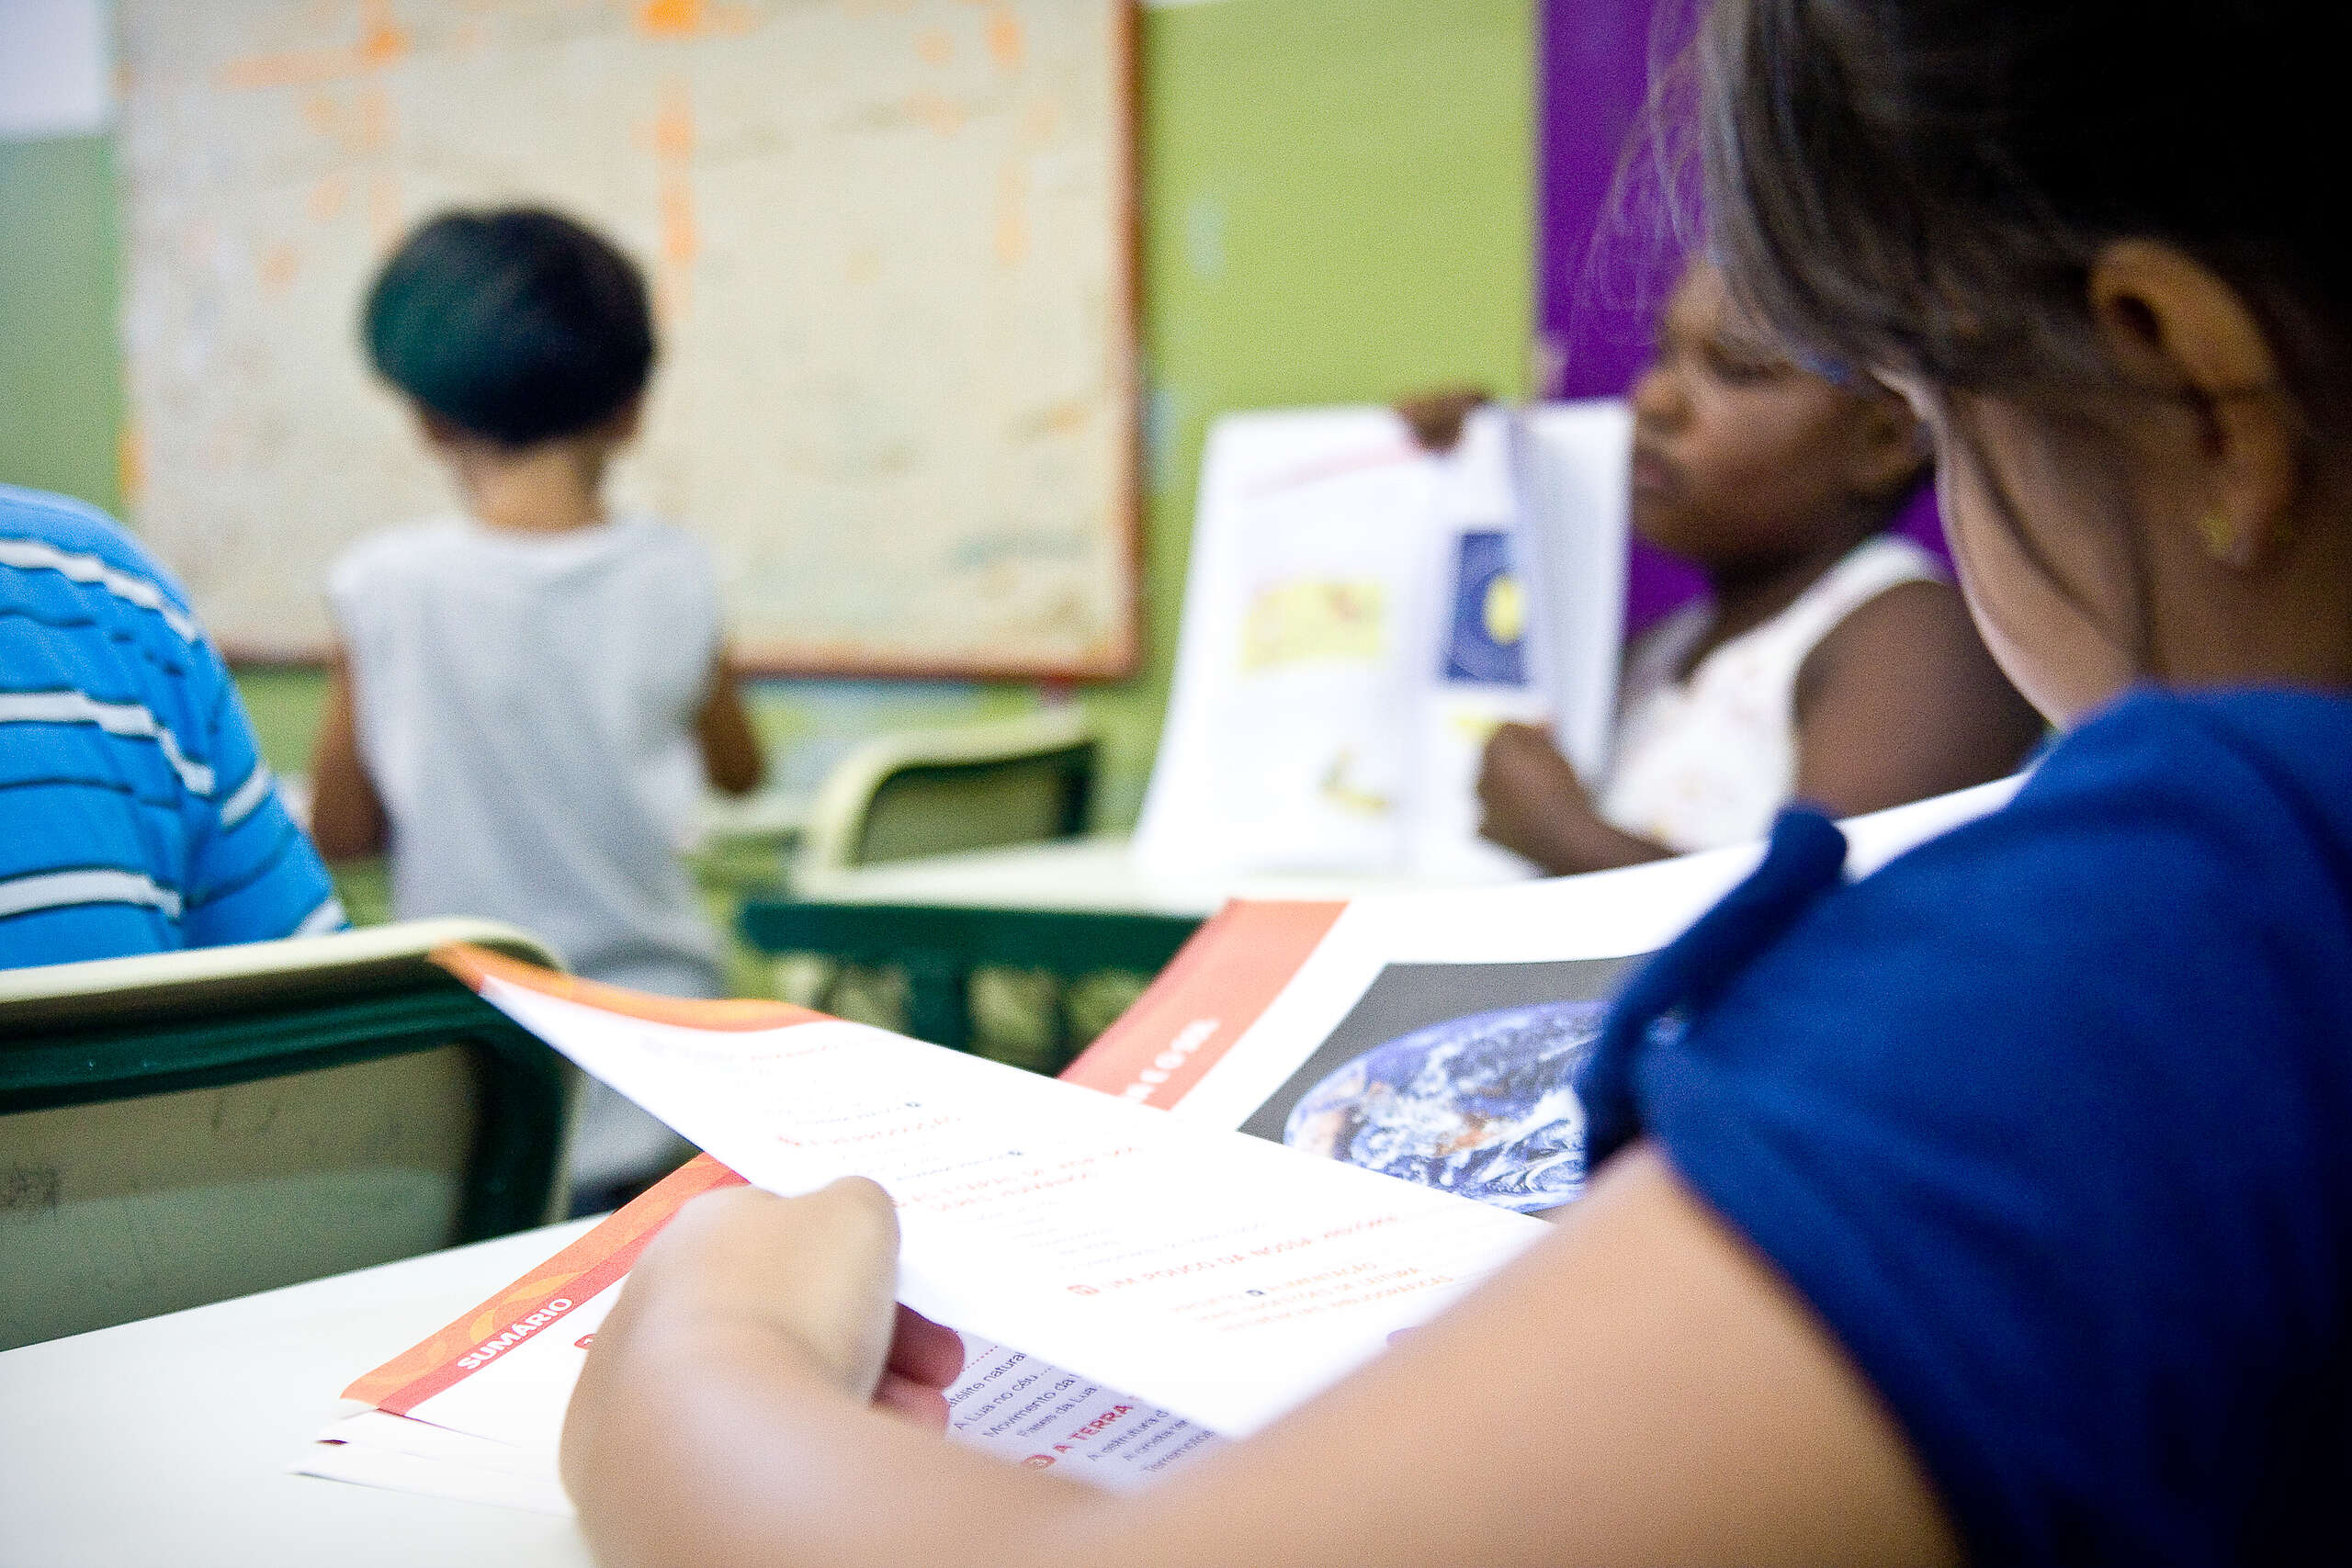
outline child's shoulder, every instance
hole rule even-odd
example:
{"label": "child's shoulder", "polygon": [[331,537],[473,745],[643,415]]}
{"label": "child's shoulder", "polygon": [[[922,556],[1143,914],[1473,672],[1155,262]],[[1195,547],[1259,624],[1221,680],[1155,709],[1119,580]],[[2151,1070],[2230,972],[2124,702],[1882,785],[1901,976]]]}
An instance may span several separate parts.
{"label": "child's shoulder", "polygon": [[470,530],[463,519],[454,515],[439,515],[398,525],[368,534],[345,550],[331,569],[332,580],[341,585],[379,579],[389,574],[416,571],[463,547]]}
{"label": "child's shoulder", "polygon": [[618,571],[616,580],[629,594],[661,603],[673,614],[699,617],[716,615],[719,574],[718,561],[708,543],[684,526],[648,514],[632,514],[616,519],[610,532],[606,552]]}
{"label": "child's shoulder", "polygon": [[2352,773],[2352,698],[2308,690],[2264,688],[2188,693],[2145,688],[2128,694],[2080,726],[2055,748],[2020,795],[2018,806],[2033,810],[2082,798],[2141,803],[2194,802],[2199,812],[2229,816],[2291,813],[2352,844],[2352,801],[2340,785]]}
{"label": "child's shoulder", "polygon": [[625,548],[650,557],[690,564],[707,570],[714,559],[710,547],[699,535],[681,525],[655,515],[641,513],[626,515],[616,521],[615,534]]}
{"label": "child's shoulder", "polygon": [[2352,958],[2352,795],[2341,784],[2352,773],[2352,699],[2305,691],[2271,689],[2213,693],[2135,692],[2088,719],[2052,749],[2006,808],[1951,830],[1851,886],[1816,937],[1811,960],[1856,978],[1873,964],[1915,962],[1941,972],[1976,953],[1984,981],[2053,997],[2082,987],[2086,975],[2165,988],[2176,980],[2184,932],[2211,957],[2231,944],[2256,968],[2293,951],[2324,951],[2324,969]]}
{"label": "child's shoulder", "polygon": [[[182,615],[187,611],[187,599],[177,582],[120,524],[95,507],[66,496],[0,484],[0,540],[15,541],[21,554],[28,550],[64,561],[93,562],[109,571],[148,585]],[[86,575],[87,566],[74,568],[74,575]]]}

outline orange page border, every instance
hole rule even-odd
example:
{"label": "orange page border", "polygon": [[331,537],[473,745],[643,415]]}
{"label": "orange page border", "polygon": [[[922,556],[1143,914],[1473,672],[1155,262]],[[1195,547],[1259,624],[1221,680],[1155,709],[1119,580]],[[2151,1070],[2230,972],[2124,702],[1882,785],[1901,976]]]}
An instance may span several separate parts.
{"label": "orange page border", "polygon": [[1342,901],[1236,901],[1205,922],[1125,1014],[1060,1075],[1065,1080],[1160,1108],[1176,1104],[1289,985],[1348,906]]}
{"label": "orange page border", "polygon": [[[743,1179],[708,1155],[699,1155],[517,1280],[391,1360],[356,1380],[344,1392],[344,1397],[367,1402],[387,1411],[405,1415],[418,1404],[469,1375],[458,1359],[527,1316],[552,1311],[547,1325],[627,1274],[651,1238],[690,1199],[718,1188],[744,1184]],[[558,1300],[571,1303],[561,1308],[549,1307]]]}
{"label": "orange page border", "polygon": [[[468,1375],[458,1359],[526,1317],[545,1313],[538,1332],[572,1309],[550,1307],[556,1301],[583,1302],[626,1274],[649,1240],[689,1199],[719,1187],[742,1184],[742,1178],[706,1154],[690,1161],[531,1271],[396,1358],[353,1381],[343,1395],[401,1415]],[[491,977],[526,989],[644,1021],[724,1032],[753,1032],[822,1021],[826,1015],[779,1001],[684,999],[660,997],[581,979],[509,958],[469,943],[435,948],[431,960],[479,992]]]}
{"label": "orange page border", "polygon": [[469,943],[449,943],[432,950],[430,960],[479,993],[491,978],[554,998],[641,1021],[718,1032],[755,1032],[831,1020],[828,1015],[778,1000],[677,998],[654,995],[581,978],[511,958]]}

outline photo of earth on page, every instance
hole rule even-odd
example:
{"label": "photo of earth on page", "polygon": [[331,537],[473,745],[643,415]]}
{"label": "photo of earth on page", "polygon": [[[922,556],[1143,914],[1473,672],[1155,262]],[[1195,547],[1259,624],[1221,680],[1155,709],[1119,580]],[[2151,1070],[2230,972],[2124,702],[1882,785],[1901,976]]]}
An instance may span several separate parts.
{"label": "photo of earth on page", "polygon": [[1353,1009],[1239,1130],[1293,1147],[1503,1208],[1535,1213],[1571,1201],[1581,1192],[1585,1169],[1585,1120],[1572,1080],[1598,1040],[1607,998],[1638,958],[1502,964],[1392,964],[1385,966]]}

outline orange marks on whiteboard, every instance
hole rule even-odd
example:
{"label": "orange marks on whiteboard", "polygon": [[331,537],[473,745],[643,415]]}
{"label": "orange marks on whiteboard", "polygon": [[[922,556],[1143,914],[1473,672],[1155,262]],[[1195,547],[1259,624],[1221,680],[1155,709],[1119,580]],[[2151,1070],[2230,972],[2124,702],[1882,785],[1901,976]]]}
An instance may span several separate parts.
{"label": "orange marks on whiteboard", "polygon": [[258,269],[259,280],[264,293],[272,296],[282,295],[291,285],[300,270],[300,254],[292,243],[281,241],[271,244],[261,255]]}
{"label": "orange marks on whiteboard", "polygon": [[1020,118],[1020,133],[1024,143],[1032,147],[1040,147],[1050,141],[1060,128],[1061,106],[1057,98],[1046,97],[1033,101],[1024,107]]}
{"label": "orange marks on whiteboard", "polygon": [[638,9],[637,24],[640,31],[651,36],[689,37],[700,32],[705,8],[704,0],[646,0]]}
{"label": "orange marks on whiteboard", "polygon": [[311,188],[306,205],[309,215],[313,220],[322,223],[330,222],[341,214],[349,201],[350,183],[347,177],[340,174],[332,174],[319,180]]}
{"label": "orange marks on whiteboard", "polygon": [[933,28],[924,30],[916,39],[916,50],[919,56],[925,63],[934,66],[945,66],[954,58],[954,39],[944,28]]}
{"label": "orange marks on whiteboard", "polygon": [[410,43],[405,30],[399,27],[393,16],[390,0],[362,0],[362,35],[357,50],[358,57],[368,69],[376,69],[394,63],[407,53]]}
{"label": "orange marks on whiteboard", "polygon": [[247,55],[226,62],[218,73],[219,85],[228,91],[244,91],[320,85],[367,74],[397,63],[410,53],[410,35],[397,24],[390,0],[360,0],[357,34],[350,47],[273,51]]}
{"label": "orange marks on whiteboard", "polygon": [[322,84],[359,74],[367,68],[352,49],[281,51],[246,56],[228,62],[218,72],[219,85],[226,91],[247,91]]}
{"label": "orange marks on whiteboard", "polygon": [[396,175],[389,171],[377,171],[368,180],[368,220],[371,242],[379,250],[388,249],[399,238],[403,227],[402,201],[400,184]]}
{"label": "orange marks on whiteboard", "polygon": [[700,247],[693,175],[695,132],[695,112],[690,92],[683,83],[673,83],[664,89],[662,107],[653,124],[660,222],[660,263],[656,288],[656,308],[665,325],[684,321],[692,307],[692,276]]}
{"label": "orange marks on whiteboard", "polygon": [[653,143],[657,157],[666,160],[690,160],[695,151],[695,126],[690,90],[684,83],[673,82],[664,87],[662,108],[653,125]]}
{"label": "orange marks on whiteboard", "polygon": [[1029,243],[1027,204],[1029,183],[1025,165],[1018,162],[1007,162],[999,172],[994,248],[999,263],[1007,266],[1016,265],[1027,257]]}
{"label": "orange marks on whiteboard", "polygon": [[991,6],[985,24],[986,40],[990,56],[1000,68],[1009,71],[1017,70],[1022,62],[1024,47],[1023,31],[1019,19],[1008,5]]}
{"label": "orange marks on whiteboard", "polygon": [[966,123],[967,111],[961,104],[934,93],[922,92],[911,96],[906,104],[910,117],[920,121],[942,137],[954,136]]}
{"label": "orange marks on whiteboard", "polygon": [[379,85],[369,85],[359,96],[356,103],[357,118],[355,138],[356,148],[361,154],[372,156],[390,150],[393,138],[394,114],[390,94]]}
{"label": "orange marks on whiteboard", "polygon": [[739,35],[751,29],[753,19],[748,8],[740,5],[714,4],[709,0],[642,0],[636,10],[636,27],[646,36],[657,38],[690,38],[715,35]]}

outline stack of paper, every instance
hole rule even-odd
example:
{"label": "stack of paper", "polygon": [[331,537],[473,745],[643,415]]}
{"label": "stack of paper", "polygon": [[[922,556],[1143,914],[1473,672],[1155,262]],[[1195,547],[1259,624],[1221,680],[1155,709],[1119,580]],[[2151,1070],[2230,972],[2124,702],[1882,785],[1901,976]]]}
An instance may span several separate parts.
{"label": "stack of paper", "polygon": [[[1567,1083],[1598,1031],[1600,1002],[1628,964],[1664,943],[1748,870],[1757,852],[1737,849],[1561,882],[1318,904],[1234,904],[1209,924],[1122,1021],[1058,1082],[779,1004],[680,1003],[613,991],[461,949],[445,958],[492,1002],[732,1166],[700,1158],[483,1305],[345,1391],[366,1407],[323,1432],[296,1468],[332,1478],[562,1512],[553,1460],[564,1405],[595,1328],[645,1242],[691,1196],[742,1178],[787,1193],[856,1173],[881,1180],[900,1207],[903,1301],[965,1333],[968,1364],[951,1398],[953,1437],[1014,1463],[1054,1466],[1114,1489],[1142,1485],[1225,1437],[1247,1434],[1382,1351],[1395,1333],[1440,1311],[1543,1233],[1528,1214],[1574,1199],[1583,1182],[1584,1120]],[[2002,784],[1850,823],[1858,872],[2006,799]]]}

